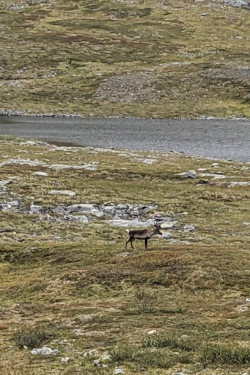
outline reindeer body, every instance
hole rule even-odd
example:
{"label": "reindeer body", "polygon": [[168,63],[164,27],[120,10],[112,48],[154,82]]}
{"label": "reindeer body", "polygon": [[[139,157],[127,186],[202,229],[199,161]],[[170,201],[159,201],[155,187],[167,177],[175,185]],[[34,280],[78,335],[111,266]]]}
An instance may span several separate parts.
{"label": "reindeer body", "polygon": [[151,230],[130,230],[128,234],[129,236],[129,238],[126,243],[126,250],[127,248],[127,244],[130,242],[132,249],[134,249],[133,245],[133,241],[136,239],[145,241],[145,249],[148,249],[148,240],[153,236],[157,234],[162,234],[160,230],[160,226],[156,224],[155,227],[155,229]]}

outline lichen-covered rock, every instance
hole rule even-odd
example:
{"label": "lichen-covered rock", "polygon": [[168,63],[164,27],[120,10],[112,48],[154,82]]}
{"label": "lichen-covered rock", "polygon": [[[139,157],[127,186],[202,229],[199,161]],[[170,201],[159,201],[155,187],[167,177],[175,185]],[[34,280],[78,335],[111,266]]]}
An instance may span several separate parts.
{"label": "lichen-covered rock", "polygon": [[33,349],[29,352],[33,355],[50,356],[54,356],[59,354],[59,350],[57,349],[52,349],[48,347],[44,346],[44,347],[36,349],[36,348]]}

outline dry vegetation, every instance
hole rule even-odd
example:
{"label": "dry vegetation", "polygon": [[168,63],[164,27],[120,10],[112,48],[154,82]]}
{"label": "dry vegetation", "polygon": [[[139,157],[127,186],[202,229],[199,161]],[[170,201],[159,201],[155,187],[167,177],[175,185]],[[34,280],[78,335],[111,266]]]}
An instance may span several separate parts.
{"label": "dry vegetation", "polygon": [[211,115],[219,117],[237,116],[249,118],[249,89],[250,85],[249,64],[249,10],[225,5],[223,1],[163,0],[83,0],[34,0],[30,1],[18,0],[2,0],[0,15],[0,108],[6,110],[19,110],[29,113],[77,113],[83,116],[126,116],[167,118],[172,117],[198,117],[202,115]]}
{"label": "dry vegetation", "polygon": [[[135,243],[135,251],[124,251],[126,232],[124,228],[109,226],[103,218],[93,220],[88,223],[46,221],[39,216],[0,211],[1,228],[10,230],[0,233],[0,278],[1,282],[0,305],[0,327],[1,375],[59,374],[113,374],[115,366],[121,366],[125,374],[173,374],[178,370],[188,374],[215,374],[219,375],[248,373],[250,353],[249,345],[249,260],[250,186],[229,186],[230,181],[250,182],[250,166],[234,162],[220,162],[216,165],[214,160],[192,158],[176,154],[116,152],[82,148],[59,149],[39,142],[24,144],[19,140],[2,137],[0,141],[0,181],[11,180],[4,194],[0,195],[0,203],[18,198],[27,208],[31,203],[46,207],[59,204],[116,202],[114,203],[157,203],[161,212],[172,216],[179,224],[171,231],[173,239],[154,238],[149,243],[150,251],[145,251],[142,243]],[[14,164],[2,164],[11,158],[28,159],[50,164],[80,164],[98,162],[96,171],[66,169],[61,170]],[[201,177],[186,179],[175,174],[194,168],[200,175],[204,167],[207,173],[224,174],[225,179],[214,179],[214,175],[206,177],[208,183],[199,183]],[[47,357],[30,354],[30,350],[44,345],[60,350],[58,355]],[[52,195],[48,193],[51,189],[75,191],[74,197]],[[109,360],[101,359],[99,367],[93,367],[93,361],[106,353],[112,356]],[[182,227],[187,223],[195,226],[195,232],[185,232]],[[158,160],[150,166],[142,162],[146,156]],[[33,175],[36,170],[47,172],[48,176],[41,177]],[[65,356],[70,358],[67,363],[60,362]],[[89,356],[84,354],[93,349]]]}

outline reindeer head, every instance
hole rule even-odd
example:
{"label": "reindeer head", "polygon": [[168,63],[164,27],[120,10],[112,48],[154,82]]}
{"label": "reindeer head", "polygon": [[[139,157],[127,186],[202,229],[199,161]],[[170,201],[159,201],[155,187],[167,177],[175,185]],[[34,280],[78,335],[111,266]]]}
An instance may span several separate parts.
{"label": "reindeer head", "polygon": [[155,234],[159,234],[162,235],[162,232],[160,231],[161,227],[159,224],[155,223],[154,225],[156,229],[155,230]]}

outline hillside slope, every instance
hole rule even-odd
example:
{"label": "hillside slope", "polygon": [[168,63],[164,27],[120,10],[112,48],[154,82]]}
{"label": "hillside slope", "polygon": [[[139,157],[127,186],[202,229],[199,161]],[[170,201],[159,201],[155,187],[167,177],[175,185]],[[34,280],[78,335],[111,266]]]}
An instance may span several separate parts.
{"label": "hillside slope", "polygon": [[249,36],[250,10],[228,5],[224,1],[146,0],[81,0],[34,0],[30,1],[18,0],[2,0],[0,14],[0,107],[4,110],[19,110],[31,113],[75,113],[85,116],[186,117],[193,117],[211,115],[219,117],[236,116],[250,116],[250,73]]}
{"label": "hillside slope", "polygon": [[[182,154],[145,153],[88,148],[60,147],[37,141],[26,141],[1,137],[0,142],[0,325],[0,375],[109,375],[113,374],[136,375],[237,375],[250,374],[249,323],[250,294],[249,279],[250,172],[248,164],[187,157]],[[126,228],[141,226],[150,227],[156,219],[161,221],[163,235],[149,239],[149,250],[145,252],[143,243],[135,241],[134,248],[125,250]],[[39,353],[38,349],[47,346],[47,355]]]}

